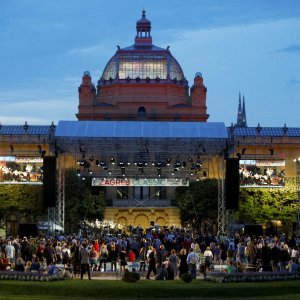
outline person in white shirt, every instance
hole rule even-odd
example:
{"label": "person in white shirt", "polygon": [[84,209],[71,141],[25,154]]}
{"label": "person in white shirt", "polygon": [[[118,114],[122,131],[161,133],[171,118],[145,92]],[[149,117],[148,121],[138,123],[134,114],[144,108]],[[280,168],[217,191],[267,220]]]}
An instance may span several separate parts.
{"label": "person in white shirt", "polygon": [[211,247],[207,247],[205,251],[204,252],[204,277],[206,277],[206,270],[210,268],[212,264],[213,260],[213,254],[210,248]]}
{"label": "person in white shirt", "polygon": [[9,260],[10,259],[11,262],[13,262],[15,258],[15,250],[14,246],[13,246],[11,241],[8,241],[6,246],[5,249],[6,256]]}

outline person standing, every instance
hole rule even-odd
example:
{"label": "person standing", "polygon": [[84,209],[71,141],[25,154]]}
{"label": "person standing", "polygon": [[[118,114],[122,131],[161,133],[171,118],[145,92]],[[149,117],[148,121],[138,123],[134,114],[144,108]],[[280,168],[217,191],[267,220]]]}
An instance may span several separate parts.
{"label": "person standing", "polygon": [[199,260],[199,256],[194,251],[191,247],[190,250],[190,252],[187,257],[187,263],[189,267],[189,270],[194,280],[195,278],[196,280],[196,272],[197,264]]}
{"label": "person standing", "polygon": [[7,243],[6,248],[5,246],[5,251],[7,259],[11,260],[10,261],[10,262],[14,262],[15,258],[15,247],[13,246],[11,241],[9,240]]}
{"label": "person standing", "polygon": [[213,254],[210,248],[211,247],[207,247],[205,251],[204,252],[204,278],[206,277],[206,273],[207,269],[210,269],[213,262]]}
{"label": "person standing", "polygon": [[80,249],[81,267],[81,280],[83,279],[83,275],[86,271],[88,273],[88,277],[90,281],[91,279],[91,277],[89,265],[90,264],[89,259],[89,251],[87,249],[87,245],[84,241],[82,244],[82,248]]}
{"label": "person standing", "polygon": [[180,252],[179,258],[180,258],[179,272],[179,276],[181,276],[183,274],[188,273],[189,269],[187,262],[187,258],[186,249],[184,248],[182,248]]}
{"label": "person standing", "polygon": [[148,260],[148,269],[146,277],[146,279],[150,279],[150,275],[152,271],[153,272],[155,276],[157,272],[156,267],[156,250],[153,246],[152,250],[149,255]]}

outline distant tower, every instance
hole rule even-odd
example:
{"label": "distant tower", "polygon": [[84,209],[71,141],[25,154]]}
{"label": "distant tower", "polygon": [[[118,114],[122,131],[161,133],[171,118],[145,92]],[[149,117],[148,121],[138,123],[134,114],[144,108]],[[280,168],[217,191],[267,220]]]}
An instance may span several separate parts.
{"label": "distant tower", "polygon": [[247,127],[246,114],[245,103],[245,99],[243,94],[243,104],[241,101],[241,95],[239,92],[239,100],[238,109],[237,120],[236,127]]}
{"label": "distant tower", "polygon": [[245,98],[243,94],[243,104],[242,111],[243,121],[242,119],[243,123],[243,127],[247,127],[247,120],[246,115],[245,102]]}

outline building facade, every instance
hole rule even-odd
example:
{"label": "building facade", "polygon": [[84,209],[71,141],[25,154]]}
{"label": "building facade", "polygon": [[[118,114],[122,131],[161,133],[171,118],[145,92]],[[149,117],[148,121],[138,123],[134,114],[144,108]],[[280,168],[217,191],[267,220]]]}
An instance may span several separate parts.
{"label": "building facade", "polygon": [[84,72],[79,89],[78,121],[61,122],[56,126],[33,126],[26,123],[22,126],[0,125],[0,183],[40,183],[43,156],[58,156],[58,169],[75,168],[81,176],[93,176],[95,185],[107,186],[105,218],[121,224],[148,227],[156,223],[162,225],[181,225],[179,211],[174,202],[176,186],[188,186],[188,182],[210,178],[223,178],[225,162],[224,157],[239,157],[245,186],[268,186],[279,187],[283,186],[285,177],[297,177],[294,159],[300,156],[300,128],[289,128],[285,125],[277,127],[247,127],[245,100],[239,96],[237,123],[227,128],[223,123],[208,122],[206,95],[207,90],[201,73],[196,73],[193,84],[190,88],[181,67],[171,53],[169,47],[165,49],[152,44],[151,25],[143,10],[141,19],[136,22],[136,34],[133,46],[122,48],[118,47],[116,52],[108,62],[95,86],[89,71]]}

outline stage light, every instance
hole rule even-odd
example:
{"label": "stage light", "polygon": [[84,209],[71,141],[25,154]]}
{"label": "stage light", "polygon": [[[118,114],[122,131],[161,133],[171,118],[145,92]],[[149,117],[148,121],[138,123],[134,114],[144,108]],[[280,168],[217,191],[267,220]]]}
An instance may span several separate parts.
{"label": "stage light", "polygon": [[105,162],[104,161],[100,161],[100,166],[104,167],[105,166]]}
{"label": "stage light", "polygon": [[201,160],[197,160],[196,165],[198,168],[202,166],[202,161]]}
{"label": "stage light", "polygon": [[171,158],[167,158],[166,162],[168,166],[169,166],[171,162]]}
{"label": "stage light", "polygon": [[111,156],[110,159],[111,164],[115,165],[113,164],[115,164],[115,160],[113,156]]}
{"label": "stage light", "polygon": [[175,166],[176,167],[181,167],[181,162],[180,161],[176,161]]}
{"label": "stage light", "polygon": [[77,176],[80,176],[80,171],[81,170],[77,169]]}

